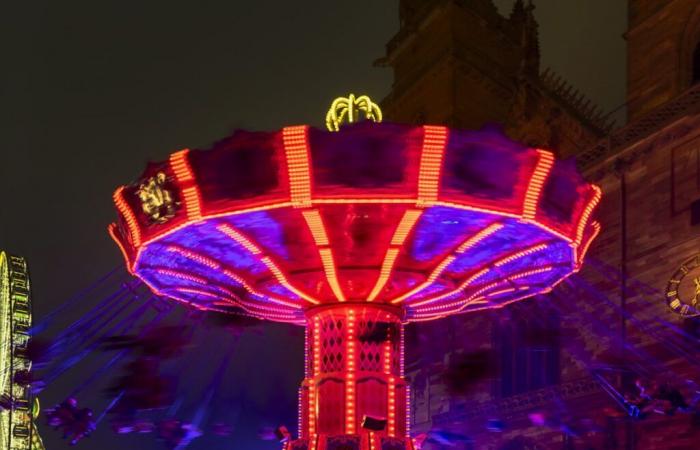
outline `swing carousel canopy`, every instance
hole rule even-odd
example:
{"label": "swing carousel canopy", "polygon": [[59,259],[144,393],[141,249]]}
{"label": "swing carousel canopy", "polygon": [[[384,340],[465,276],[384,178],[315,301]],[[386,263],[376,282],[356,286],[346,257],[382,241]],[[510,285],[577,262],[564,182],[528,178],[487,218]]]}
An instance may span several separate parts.
{"label": "swing carousel canopy", "polygon": [[371,303],[400,308],[404,321],[420,321],[473,310],[498,307],[546,291],[578,269],[591,242],[601,229],[591,216],[601,197],[600,189],[585,182],[572,162],[559,162],[546,150],[527,148],[493,130],[465,131],[436,126],[410,126],[385,123],[360,122],[333,132],[297,125],[273,132],[239,131],[206,150],[179,150],[166,161],[150,164],[136,183],[118,188],[113,197],[120,217],[109,231],[122,250],[129,270],[156,292],[205,310],[244,311],[259,318],[303,324],[308,308],[345,303]]}

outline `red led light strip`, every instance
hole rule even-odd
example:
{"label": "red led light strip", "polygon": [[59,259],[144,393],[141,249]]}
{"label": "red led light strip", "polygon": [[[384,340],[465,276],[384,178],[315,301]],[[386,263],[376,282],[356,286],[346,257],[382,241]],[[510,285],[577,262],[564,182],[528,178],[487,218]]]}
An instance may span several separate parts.
{"label": "red led light strip", "polygon": [[536,167],[530,179],[524,200],[523,207],[523,219],[535,219],[537,213],[537,209],[543,186],[554,164],[554,157],[552,153],[541,149],[537,149],[539,157]]}
{"label": "red led light strip", "polygon": [[[391,301],[392,304],[396,304],[420,292],[433,284],[444,271],[457,257],[454,255],[448,255],[433,271],[425,281],[413,289]],[[494,223],[480,231],[460,245],[455,252],[455,254],[461,254],[473,247],[486,238],[497,232],[505,226],[499,223]]]}
{"label": "red led light strip", "polygon": [[[253,212],[264,211],[288,207],[292,205],[290,202],[275,202],[267,205],[258,206],[232,211],[230,211],[203,216],[202,219],[211,219],[224,218]],[[139,255],[143,248],[154,242],[167,237],[192,225],[191,220],[174,227],[175,228],[168,229],[160,233],[150,236],[148,240],[143,242],[141,247],[138,250]]]}
{"label": "red led light strip", "polygon": [[346,363],[347,367],[346,374],[346,383],[345,402],[346,406],[345,417],[345,429],[347,434],[354,434],[356,429],[356,401],[355,386],[356,382],[355,351],[356,340],[355,331],[355,311],[352,309],[348,310],[346,333]]}
{"label": "red led light strip", "polygon": [[274,296],[270,296],[262,293],[258,291],[246,280],[234,272],[229,269],[221,269],[221,271],[224,275],[231,279],[235,282],[239,284],[254,297],[266,298],[271,301],[280,305],[287,306],[296,309],[301,309],[300,305]]}
{"label": "red led light strip", "polygon": [[[206,307],[181,297],[177,295],[179,287],[175,287],[171,289],[168,289],[166,293],[158,289],[146,279],[142,278],[142,280],[154,294],[161,296],[167,296],[173,300],[187,305],[201,311],[211,310],[215,311],[226,312],[219,309],[208,306]],[[300,320],[298,317],[290,316],[275,315],[276,317],[274,320],[287,323],[298,324],[303,324],[303,319]],[[255,317],[261,319],[265,319],[272,316],[256,314],[247,311],[248,314],[243,314],[251,317]]]}
{"label": "red led light strip", "polygon": [[576,236],[575,245],[578,247],[581,243],[586,226],[591,216],[593,211],[600,201],[602,194],[601,190],[598,186],[590,185],[593,191],[593,195],[584,209],[578,224]]}
{"label": "red led light strip", "polygon": [[211,269],[217,270],[221,268],[221,264],[217,261],[207,256],[192,251],[183,247],[172,245],[166,246],[166,250],[179,254],[191,260],[208,267]]}
{"label": "red led light strip", "polygon": [[419,170],[418,187],[418,204],[424,204],[437,201],[438,197],[440,174],[443,156],[448,138],[448,128],[439,126],[429,126],[427,125],[423,127],[424,132],[422,153]]}
{"label": "red led light strip", "polygon": [[[232,303],[236,306],[240,307],[258,317],[260,314],[249,309],[256,309],[272,313],[272,316],[296,317],[291,313],[283,312],[283,310],[266,305],[250,302],[243,304],[236,300],[232,301],[228,299],[237,299],[238,296],[224,287],[203,278],[184,272],[168,268],[158,267],[153,267],[148,268],[164,275],[199,284],[205,287],[210,287],[222,293],[225,297],[226,303]],[[253,291],[245,281],[234,275],[234,279],[241,284],[254,295],[262,298],[266,297]],[[195,290],[185,287],[170,287],[167,289],[176,289],[182,292],[205,292],[200,290]],[[296,309],[300,309],[299,305],[288,303],[283,304]],[[227,269],[221,272],[227,275],[232,274]],[[179,249],[174,248],[169,251],[175,251],[181,254]],[[208,295],[215,296],[214,294],[207,292]],[[199,255],[198,258],[204,258]],[[218,295],[217,298],[222,298]]]}
{"label": "red led light strip", "polygon": [[406,384],[405,389],[406,395],[405,393],[406,411],[406,425],[405,423],[406,435],[408,436],[410,435],[411,425],[411,388],[410,384]]}
{"label": "red led light strip", "polygon": [[[405,198],[379,197],[375,198],[314,198],[312,201],[313,204],[382,204],[409,204],[411,205],[416,203],[416,198]],[[518,217],[515,214],[514,217]]]}
{"label": "red led light strip", "polygon": [[304,358],[305,362],[304,367],[304,378],[309,378],[310,370],[309,363],[310,365],[309,356],[309,341],[310,337],[308,324],[304,328]]}
{"label": "red led light strip", "polygon": [[[269,256],[264,256],[259,260],[263,262],[272,273],[280,284],[295,294],[307,301],[313,304],[319,304],[317,300],[296,288],[290,283],[285,275],[282,271],[272,260]],[[263,253],[259,246],[255,244],[252,240],[238,231],[228,224],[222,224],[216,227],[221,232],[249,251],[254,255],[262,255]]]}
{"label": "red led light strip", "polygon": [[[271,319],[285,322],[299,324],[304,322],[292,314],[279,313],[272,308],[266,308],[255,304],[243,305],[228,299],[223,299],[219,296],[213,293],[199,289],[181,286],[177,286],[169,287],[161,291],[157,289],[146,280],[142,280],[157,295],[169,297],[177,301],[188,305],[202,311],[213,308],[203,306],[181,297],[175,293],[186,293],[204,296],[212,298],[217,301],[212,304],[217,305],[233,305],[243,309],[247,316],[254,317],[260,319]],[[227,291],[223,288],[217,285],[215,288],[223,292],[227,295],[233,297],[233,294]],[[258,313],[249,309],[254,307],[266,311],[263,313]]]}
{"label": "red led light strip", "polygon": [[[383,365],[383,370],[385,375],[391,375],[391,343],[387,340],[385,340],[382,345],[383,359],[382,357]],[[387,339],[389,338],[387,337],[384,338]]]}
{"label": "red led light strip", "polygon": [[367,299],[368,302],[373,302],[385,286],[392,272],[395,262],[400,250],[413,227],[422,213],[422,211],[413,209],[408,209],[404,214],[395,231],[384,258],[377,281],[374,286]]}
{"label": "red led light strip", "polygon": [[[537,291],[532,291],[530,286],[524,286],[517,289],[520,291],[529,291],[524,294],[510,299],[496,305],[488,305],[469,309],[468,312],[472,313],[474,312],[487,310],[500,309],[518,301],[540,294],[544,293],[545,289]],[[488,303],[483,301],[484,297],[473,301],[459,309],[456,313],[449,313],[452,314],[460,314],[464,313],[467,307],[483,303]],[[434,319],[429,318],[422,321],[433,320]]]}
{"label": "red led light strip", "polygon": [[331,248],[330,248],[326,230],[320,214],[318,210],[313,209],[309,210],[305,210],[302,214],[312,235],[318,250],[326,277],[330,287],[337,300],[345,303],[346,299],[338,280],[335,264]]}
{"label": "red led light strip", "polygon": [[285,274],[277,267],[267,255],[260,260],[269,268],[279,283],[289,290],[305,300],[313,304],[319,304],[320,302],[302,291],[293,286],[287,279]]}
{"label": "red led light strip", "polygon": [[[491,268],[485,268],[469,278],[462,283],[455,289],[446,293],[442,294],[417,302],[408,305],[414,308],[435,302],[452,296],[463,290],[473,282],[488,272]],[[507,256],[493,263],[493,265],[497,267],[516,260],[525,256],[547,248],[547,244],[537,244]]]}
{"label": "red led light strip", "polygon": [[400,248],[390,247],[387,251],[377,280],[372,290],[367,298],[367,302],[373,302],[385,286],[390,276],[400,250]]}
{"label": "red led light strip", "polygon": [[415,224],[420,217],[423,212],[419,210],[409,209],[404,214],[392,238],[390,246],[402,246],[412,229]]}
{"label": "red led light strip", "polygon": [[[348,199],[317,199],[313,200],[313,204],[344,204],[357,203],[361,204],[366,203],[399,204],[413,204],[417,201],[413,199],[380,198],[378,199],[356,198],[350,198]],[[253,212],[273,210],[288,207],[293,205],[291,202],[285,201],[275,202],[266,205],[256,206],[206,215],[201,219],[213,219],[245,214]],[[443,206],[458,209],[499,215],[504,217],[519,218],[521,215],[494,209],[485,208],[445,201],[435,201],[422,206]],[[191,225],[191,222],[184,222],[173,228],[152,235],[139,246],[134,244],[133,247],[138,247],[138,254],[140,254],[143,247],[184,229]],[[556,236],[569,243],[573,242],[573,239],[552,228],[533,220],[532,224]]]}
{"label": "red led light strip", "polygon": [[396,431],[396,409],[395,386],[395,377],[391,375],[392,356],[391,353],[391,343],[386,340],[383,344],[383,366],[384,374],[388,375],[387,382],[387,403],[388,413],[387,434],[390,436],[394,436]]}
{"label": "red led light strip", "polygon": [[[423,316],[427,314],[433,314],[438,311],[443,315],[448,315],[461,310],[464,308],[480,295],[487,291],[504,283],[534,275],[552,271],[556,267],[551,265],[540,268],[524,271],[514,274],[504,279],[498,280],[483,286],[469,296],[447,304],[438,305],[425,308],[417,308],[415,311],[416,316]],[[449,310],[455,307],[460,307],[455,310]],[[521,290],[526,287],[520,287]]]}
{"label": "red led light strip", "polygon": [[312,347],[313,359],[313,376],[315,377],[320,374],[320,350],[321,346],[320,333],[320,322],[318,317],[314,317],[314,322],[313,345]]}
{"label": "red led light strip", "polygon": [[196,221],[200,220],[202,216],[200,204],[200,197],[198,189],[196,186],[186,188],[182,189],[182,193],[186,208],[187,214],[189,220]]}
{"label": "red led light strip", "polygon": [[285,127],[282,132],[283,138],[283,143],[286,157],[290,190],[290,199],[294,207],[307,207],[311,205],[311,180],[309,160],[308,131],[308,126],[294,126],[292,127]]}
{"label": "red led light strip", "polygon": [[490,236],[500,230],[505,226],[500,223],[495,223],[490,225],[473,236],[466,241],[457,249],[456,253],[461,254],[467,250],[473,247],[479,243],[486,238]]}
{"label": "red led light strip", "polygon": [[108,226],[108,232],[112,239],[118,246],[123,256],[128,272],[132,275],[134,275],[129,258],[128,254],[121,240],[117,235],[116,227],[117,228],[116,224],[113,223]]}
{"label": "red led light strip", "polygon": [[247,250],[254,255],[260,255],[262,252],[259,247],[255,244],[248,238],[236,230],[231,226],[226,224],[222,224],[218,226],[217,225],[217,229],[232,239],[238,244],[242,246]]}
{"label": "red led light strip", "polygon": [[588,239],[582,247],[579,247],[580,249],[578,254],[576,258],[577,260],[577,268],[581,268],[580,267],[591,245],[596,238],[599,234],[601,230],[601,224],[594,220],[591,224],[593,231]]}
{"label": "red led light strip", "polygon": [[388,416],[387,433],[390,437],[394,437],[396,434],[396,379],[393,375],[388,378]]}
{"label": "red led light strip", "polygon": [[173,287],[165,290],[169,291],[174,290],[182,293],[191,294],[198,296],[209,297],[217,300],[221,300],[221,296],[210,292],[195,288],[185,287]]}
{"label": "red led light strip", "polygon": [[499,267],[521,258],[528,255],[541,251],[548,247],[548,244],[543,243],[541,244],[535,245],[524,250],[518,252],[512,255],[502,259],[493,264],[497,267]]}
{"label": "red led light strip", "polygon": [[195,180],[192,169],[188,161],[189,149],[184,149],[171,155],[169,160],[171,168],[175,174],[177,180],[181,190],[187,216],[189,221],[198,221],[202,219],[201,202],[201,198],[198,187]]}
{"label": "red led light strip", "polygon": [[177,181],[181,183],[192,182],[194,179],[192,171],[187,158],[190,149],[183,149],[170,155],[169,161],[171,168],[175,174]]}
{"label": "red led light strip", "polygon": [[339,283],[335,267],[334,259],[330,248],[320,248],[319,251],[325,273],[332,291],[339,302],[345,302],[346,299]]}
{"label": "red led light strip", "polygon": [[223,304],[233,305],[244,310],[253,316],[262,319],[275,320],[279,318],[285,319],[287,321],[292,321],[296,323],[302,322],[298,316],[292,313],[281,312],[281,310],[268,306],[257,303],[246,302],[245,304],[238,301],[230,301],[226,300]]}
{"label": "red led light strip", "polygon": [[170,297],[176,301],[192,306],[199,310],[206,310],[202,306],[180,297],[175,295],[166,294],[159,289],[146,279],[142,278],[142,280],[154,294],[164,297]]}
{"label": "red led light strip", "polygon": [[[407,437],[409,436],[411,427],[411,397],[410,384],[405,383],[404,408],[405,406],[405,433]],[[405,327],[400,324],[400,346],[399,375],[403,381],[404,380],[405,374]]]}
{"label": "red led light strip", "polygon": [[434,283],[439,276],[456,258],[456,257],[452,255],[448,255],[441,263],[437,265],[433,271],[424,282],[414,288],[408,292],[398,297],[391,301],[392,304],[396,304],[420,292]]}
{"label": "red led light strip", "polygon": [[302,211],[302,214],[308,226],[316,245],[320,247],[325,247],[329,246],[329,242],[325,228],[319,211],[315,209]]}
{"label": "red led light strip", "polygon": [[[168,230],[164,231],[159,234],[152,235],[147,241],[143,242],[141,246],[134,246],[136,249],[136,256],[130,270],[131,273],[137,273],[136,269],[139,263],[142,254],[147,247],[149,245],[185,229],[193,223],[188,221]],[[214,214],[203,217],[206,219],[213,219],[232,216],[254,212],[271,210],[291,206],[291,203],[287,202],[277,202],[266,205],[249,208],[245,208],[240,210]],[[139,276],[144,282],[146,280]]]}
{"label": "red led light strip", "polygon": [[402,379],[405,375],[405,328],[402,323],[400,326],[400,344],[399,367],[399,374]]}
{"label": "red led light strip", "polygon": [[123,196],[124,186],[120,186],[113,194],[113,199],[117,208],[124,218],[128,227],[131,240],[133,246],[138,248],[141,244],[141,235],[140,228],[134,213],[126,201]]}
{"label": "red led light strip", "polygon": [[316,379],[320,373],[320,322],[317,315],[313,320],[313,342],[312,347],[313,377],[308,384],[308,424],[309,440],[311,443],[314,439],[316,434]]}
{"label": "red led light strip", "polygon": [[[265,298],[275,303],[296,309],[301,309],[301,306],[273,296],[265,295],[255,290],[249,283],[229,269],[225,268],[217,261],[204,255],[194,252],[182,247],[170,245],[165,249],[179,254],[191,260],[206,266],[214,270],[219,271],[240,285],[252,295],[258,297]],[[270,310],[282,312],[284,311],[279,309],[270,308]]]}
{"label": "red led light strip", "polygon": [[310,363],[310,337],[309,324],[308,321],[304,327],[304,380],[299,390],[298,417],[298,438],[306,437],[303,433],[304,431],[303,422],[305,418],[305,406],[308,405],[304,403],[303,390],[304,385],[307,385],[307,392],[308,390],[308,381],[310,377],[311,370]]}
{"label": "red led light strip", "polygon": [[507,288],[497,291],[490,292],[487,297],[493,297],[501,295],[508,293],[511,293],[516,291],[516,288]]}
{"label": "red led light strip", "polygon": [[298,417],[297,422],[298,430],[297,434],[298,438],[302,438],[303,422],[304,415],[303,414],[304,406],[303,393],[303,389],[300,387],[298,391]]}
{"label": "red led light strip", "polygon": [[167,268],[159,267],[154,268],[148,268],[155,271],[160,274],[200,284],[205,286],[209,284],[209,281],[204,279],[204,278],[180,271]]}
{"label": "red led light strip", "polygon": [[[392,343],[388,335],[387,335],[383,344],[383,370],[385,375],[387,375],[387,410],[388,408],[387,434],[392,437],[396,435],[396,379],[392,372],[393,367]],[[389,315],[385,315],[387,319],[391,320]]]}
{"label": "red led light strip", "polygon": [[[523,217],[519,214],[515,214],[505,211],[474,206],[444,201],[431,202],[430,206],[441,206],[470,211],[481,212],[489,214],[492,214],[519,219]],[[535,220],[534,220],[529,223],[545,231],[554,235],[568,243],[572,243],[573,239],[563,233]]]}
{"label": "red led light strip", "polygon": [[559,238],[565,242],[573,246],[573,240],[571,237],[564,234],[540,222],[534,220],[530,222],[530,223],[538,228]]}

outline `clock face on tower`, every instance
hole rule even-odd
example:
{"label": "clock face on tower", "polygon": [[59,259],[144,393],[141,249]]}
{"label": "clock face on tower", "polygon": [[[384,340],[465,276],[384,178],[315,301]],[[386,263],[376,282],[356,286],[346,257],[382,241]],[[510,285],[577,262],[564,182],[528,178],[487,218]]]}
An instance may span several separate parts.
{"label": "clock face on tower", "polygon": [[668,283],[666,291],[666,300],[670,308],[676,313],[684,317],[693,317],[700,316],[700,254],[683,263],[673,275]]}

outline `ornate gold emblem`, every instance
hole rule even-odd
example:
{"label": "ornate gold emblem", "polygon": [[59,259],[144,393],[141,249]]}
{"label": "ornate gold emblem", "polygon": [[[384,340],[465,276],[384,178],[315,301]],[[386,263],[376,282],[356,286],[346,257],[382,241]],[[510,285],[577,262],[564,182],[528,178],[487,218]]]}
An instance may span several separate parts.
{"label": "ornate gold emblem", "polygon": [[364,113],[366,119],[378,122],[382,122],[382,113],[378,105],[371,100],[368,96],[364,95],[357,97],[352,93],[347,97],[340,97],[335,99],[327,113],[326,118],[326,126],[331,131],[339,131],[340,126],[346,119],[348,123],[353,123],[358,120],[360,113]]}
{"label": "ornate gold emblem", "polygon": [[150,178],[140,185],[137,193],[142,203],[143,212],[153,221],[157,223],[163,223],[174,217],[176,204],[173,199],[170,191],[165,187],[167,180],[166,174],[162,172],[158,172],[155,176]]}
{"label": "ornate gold emblem", "polygon": [[669,281],[666,291],[666,300],[671,310],[684,317],[693,317],[700,316],[699,304],[700,302],[700,254],[684,262],[674,274]]}

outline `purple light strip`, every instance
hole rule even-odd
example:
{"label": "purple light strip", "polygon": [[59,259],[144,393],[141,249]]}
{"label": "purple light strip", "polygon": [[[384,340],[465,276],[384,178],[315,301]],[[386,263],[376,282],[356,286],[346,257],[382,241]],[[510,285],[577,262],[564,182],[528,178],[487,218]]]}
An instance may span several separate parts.
{"label": "purple light strip", "polygon": [[467,279],[455,289],[448,292],[413,303],[406,302],[408,306],[414,308],[438,302],[442,300],[449,299],[459,294],[475,281],[485,275],[491,270],[517,260],[521,258],[546,249],[549,245],[546,243],[538,243],[512,253],[494,262],[488,267],[478,272]]}
{"label": "purple light strip", "polygon": [[[468,296],[461,296],[459,300],[448,303],[444,303],[432,306],[415,309],[415,316],[421,316],[427,314],[433,314],[438,313],[442,315],[458,312],[480,295],[505,283],[510,283],[511,281],[543,273],[547,273],[555,270],[558,266],[546,266],[538,269],[531,269],[513,274],[506,278],[500,279],[494,282],[484,285]],[[448,299],[461,294],[461,291],[454,293],[451,297],[445,297]],[[449,309],[457,307],[457,309]]]}
{"label": "purple light strip", "polygon": [[[261,298],[286,307],[294,309],[301,310],[301,306],[272,296],[262,294],[254,290],[245,280],[230,269],[225,267],[221,262],[206,255],[201,254],[179,246],[169,245],[166,250],[174,252],[184,257],[189,260],[209,268],[223,274],[250,293],[253,298]],[[271,311],[286,312],[282,308],[276,309],[269,307]],[[231,297],[236,299],[236,296]],[[208,281],[207,284],[212,283]],[[189,274],[183,274],[186,276]]]}

